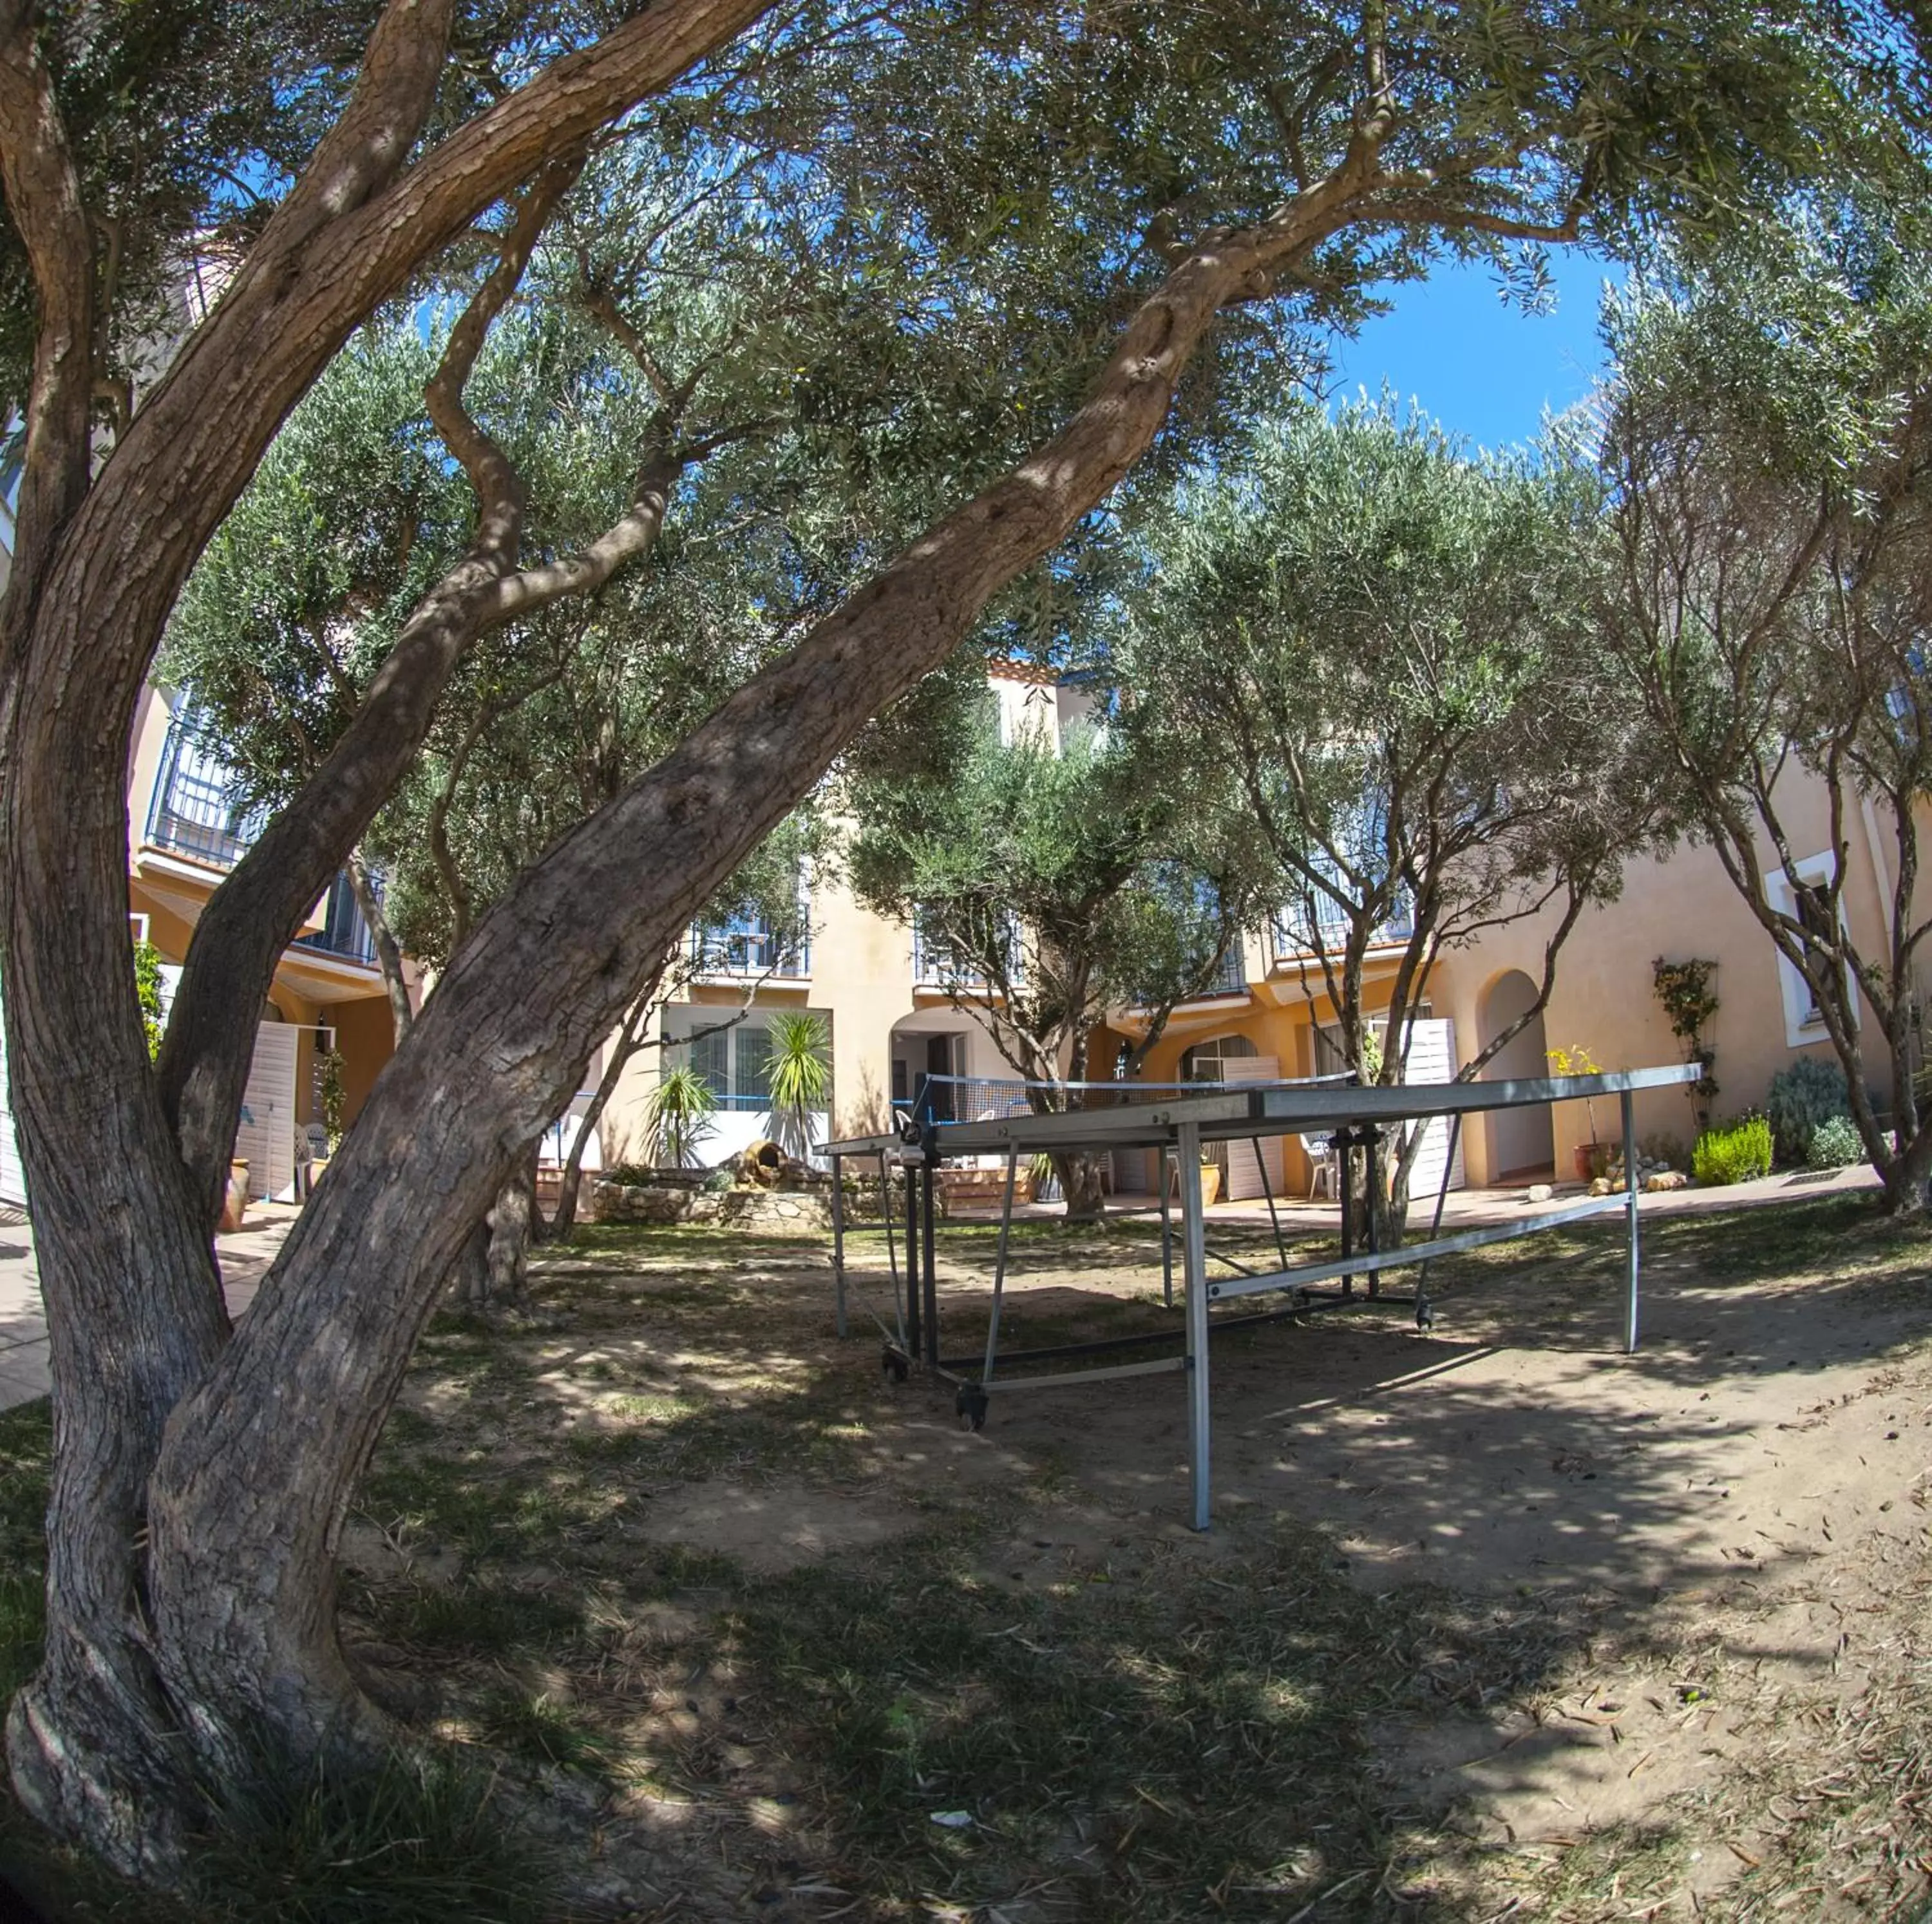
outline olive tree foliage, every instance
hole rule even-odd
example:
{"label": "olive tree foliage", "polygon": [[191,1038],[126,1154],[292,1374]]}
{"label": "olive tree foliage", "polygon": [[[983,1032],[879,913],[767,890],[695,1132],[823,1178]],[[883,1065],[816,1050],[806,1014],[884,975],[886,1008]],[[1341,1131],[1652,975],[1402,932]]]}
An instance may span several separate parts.
{"label": "olive tree foliage", "polygon": [[[1149,518],[1119,647],[1119,673],[1186,758],[1204,768],[1231,767],[1274,873],[1276,956],[1294,965],[1311,1008],[1324,1002],[1347,1069],[1368,1083],[1404,1080],[1412,1025],[1441,955],[1508,925],[1535,918],[1544,953],[1538,995],[1524,1013],[1459,1065],[1458,1079],[1474,1078],[1546,1004],[1561,951],[1586,904],[1616,894],[1624,854],[1654,832],[1631,709],[1588,631],[1586,490],[1528,456],[1477,454],[1385,399],[1326,414],[1294,409],[1261,422],[1237,461],[1186,481]],[[1396,1132],[1391,1229],[1400,1232],[1421,1124]]]}
{"label": "olive tree foliage", "polygon": [[[478,919],[527,863],[637,777],[770,652],[770,637],[744,597],[754,573],[728,514],[682,503],[699,531],[671,530],[646,564],[590,596],[502,626],[479,641],[453,675],[417,761],[348,863],[388,987],[398,1042],[415,1020],[404,951],[436,978]],[[334,365],[296,412],[191,578],[172,619],[161,672],[184,691],[201,742],[229,763],[241,792],[265,808],[285,805],[350,722],[397,628],[444,556],[464,538],[473,502],[462,478],[437,459],[420,397],[436,356],[418,328],[407,325],[370,334]],[[582,366],[562,394],[556,364],[573,344],[554,307],[496,332],[472,382],[472,397],[528,475],[543,475],[552,517],[591,521],[598,470],[607,491],[622,486],[622,453],[639,429],[639,404],[608,358],[578,349]],[[692,955],[680,943],[605,1043],[598,1082],[576,1125],[555,1219],[532,1217],[535,1147],[491,1208],[489,1247],[468,1249],[457,1284],[472,1299],[520,1290],[527,1230],[562,1232],[574,1218],[585,1149],[622,1067],[645,1044],[651,1011],[688,982]],[[816,836],[801,817],[766,842],[706,904],[699,919],[721,923],[748,914],[801,941],[798,868]]]}
{"label": "olive tree foliage", "polygon": [[[58,1405],[43,1665],[9,1707],[7,1756],[23,1806],[129,1873],[178,1881],[208,1794],[281,1758],[298,1776],[365,1764],[396,1739],[337,1634],[337,1536],[430,1308],[461,1242],[684,927],[879,713],[945,659],[1003,589],[1054,549],[1178,421],[1173,460],[1216,428],[1216,380],[1364,310],[1370,280],[1419,277],[1440,253],[1624,239],[1750,205],[1888,132],[1887,70],[1835,8],[1808,0],[1591,0],[1471,10],[1220,1],[1190,8],[766,0],[366,0],[344,7],[114,7],[0,0],[0,163],[12,307],[0,391],[24,427],[11,579],[0,608],[0,940],[10,1090],[32,1202]],[[686,386],[751,349],[738,333],[660,366],[659,405],[587,539],[547,532],[548,504],[466,391],[547,235],[556,239],[634,364],[686,264],[651,271],[663,233],[628,221],[601,163],[628,140],[688,160],[706,208],[739,217],[716,238],[718,274],[766,277],[763,241],[794,231],[825,264],[817,298],[842,371],[880,354],[873,395],[794,374],[857,485],[812,535],[810,589],[764,610],[777,649],[667,754],[524,868],[475,923],[273,1265],[245,1320],[230,1327],[211,1241],[260,1004],[280,952],[418,760],[453,677],[482,637],[639,566],[714,435],[740,429],[746,514],[788,516],[802,473],[788,439],[754,460],[746,417]],[[126,898],[128,747],[142,688],[182,589],[295,406],[370,320],[428,301],[450,313],[424,409],[475,505],[330,747],[209,901],[152,1064],[134,998]],[[105,393],[156,334],[118,261],[150,262],[155,287],[213,231],[230,277],[156,376]]]}
{"label": "olive tree foliage", "polygon": [[[1111,1009],[1133,1008],[1141,1026],[1124,1069],[1135,1074],[1178,1004],[1208,989],[1258,915],[1263,901],[1250,836],[1216,796],[1212,780],[1109,712],[1103,691],[1070,687],[1075,703],[1061,725],[1016,724],[1005,739],[986,690],[952,676],[925,684],[922,714],[897,716],[854,757],[845,794],[855,824],[846,853],[854,892],[865,904],[917,931],[952,1004],[972,1014],[1022,1079],[1036,1113],[1080,1107],[1087,1098],[1071,1086],[1094,1079],[1090,1038]],[[1101,1199],[1092,1159],[1070,1156],[1060,1170],[1070,1216],[1095,1213]]]}
{"label": "olive tree foliage", "polygon": [[[1926,650],[1932,619],[1932,260],[1923,229],[1871,200],[1802,209],[1778,236],[1638,286],[1607,316],[1612,364],[1594,454],[1608,519],[1602,631],[1640,702],[1678,808],[1806,990],[1821,1033],[1845,1070],[1853,1121],[1893,1210],[1922,1208],[1932,1145],[1918,1073],[1923,1062],[1932,910],[1921,881],[1921,819],[1932,787],[1932,695]],[[1876,873],[1879,915],[1855,914],[1850,891],[1868,868]]]}

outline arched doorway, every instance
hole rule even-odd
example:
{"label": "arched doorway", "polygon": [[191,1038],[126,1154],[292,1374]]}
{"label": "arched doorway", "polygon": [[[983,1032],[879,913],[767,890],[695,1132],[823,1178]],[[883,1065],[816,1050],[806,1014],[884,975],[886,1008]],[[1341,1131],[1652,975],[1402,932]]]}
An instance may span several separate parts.
{"label": "arched doorway", "polygon": [[[1550,1107],[1541,1104],[1496,1112],[1489,1117],[1489,1180],[1493,1185],[1550,1173],[1553,1167],[1553,1137]],[[1497,978],[1484,993],[1479,1008],[1478,1026],[1481,1046],[1486,1047],[1534,1004],[1538,990],[1532,979],[1521,970],[1509,970]],[[1484,1080],[1533,1080],[1548,1074],[1546,1029],[1540,1010],[1490,1062],[1482,1074]]]}
{"label": "arched doorway", "polygon": [[[1262,1138],[1258,1146],[1245,1137],[1216,1144],[1206,1153],[1220,1171],[1220,1192],[1230,1200],[1243,1201],[1283,1189],[1282,1140],[1279,1136]],[[1180,1064],[1181,1080],[1214,1083],[1274,1080],[1280,1073],[1277,1058],[1262,1055],[1251,1038],[1229,1032],[1205,1039],[1184,1051]]]}
{"label": "arched doorway", "polygon": [[1247,1037],[1231,1032],[1209,1038],[1184,1050],[1181,1060],[1181,1080],[1219,1083],[1227,1079],[1227,1062],[1255,1058],[1259,1053],[1255,1043]]}

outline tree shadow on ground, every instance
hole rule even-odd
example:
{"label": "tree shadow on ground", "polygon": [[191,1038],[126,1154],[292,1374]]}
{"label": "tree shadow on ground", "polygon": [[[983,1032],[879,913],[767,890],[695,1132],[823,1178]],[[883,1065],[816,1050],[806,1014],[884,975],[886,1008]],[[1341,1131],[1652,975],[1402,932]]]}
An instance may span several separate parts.
{"label": "tree shadow on ground", "polygon": [[[587,1878],[610,1903],[685,1918],[998,1915],[1016,1924],[1071,1920],[1328,1917],[1475,1920],[1496,1905],[1435,1880],[1406,1785],[1390,1776],[1388,1732],[1480,1728],[1513,1710],[1532,1718],[1616,1611],[1641,1632],[1648,1598],[1697,1576],[1741,1569],[1725,1493],[1791,1479],[1778,1428],[1904,1350],[1920,1313],[1922,1241],[1823,1201],[1746,1232],[1707,1218],[1656,1227],[1646,1350],[1620,1358],[1616,1238],[1570,1232],[1438,1275],[1445,1319],[1432,1336],[1353,1316],[1224,1335],[1213,1347],[1218,1521],[1205,1539],[1186,1531],[1182,1385],[1166,1378],[1003,1400],[983,1435],[959,1430],[946,1392],[884,1380],[873,1341],[836,1341],[823,1253],[719,1235],[603,1236],[540,1264],[534,1314],[511,1328],[445,1317],[432,1327],[360,1499],[343,1587],[350,1650],[419,1725],[498,1748],[602,1842]],[[1034,1336],[1165,1317],[1145,1240],[1124,1251],[1068,1239],[1014,1305]],[[946,1283],[947,1327],[984,1329],[986,1287],[962,1276]],[[862,1542],[797,1527],[827,1503],[882,1521]],[[689,1524],[694,1488],[737,1533],[733,1554]],[[1835,1421],[1884,1421],[1882,1390]],[[1545,1767],[1527,1744],[1491,1770]],[[1764,1653],[1807,1659],[1767,1632]]]}

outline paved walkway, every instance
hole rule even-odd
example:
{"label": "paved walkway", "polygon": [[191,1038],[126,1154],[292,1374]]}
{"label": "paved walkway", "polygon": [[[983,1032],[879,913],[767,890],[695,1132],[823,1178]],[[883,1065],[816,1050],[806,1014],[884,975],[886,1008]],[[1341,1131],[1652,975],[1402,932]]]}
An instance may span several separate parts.
{"label": "paved walkway", "polygon": [[[1830,1172],[1789,1171],[1748,1182],[1713,1188],[1691,1188],[1645,1194],[1640,1199],[1642,1216],[1674,1215],[1791,1201],[1879,1186],[1877,1177],[1868,1165],[1859,1165]],[[1549,1199],[1532,1203],[1525,1186],[1454,1191],[1444,1198],[1442,1221],[1443,1233],[1525,1218],[1566,1207],[1586,1198],[1586,1185],[1570,1181],[1556,1186]],[[1285,1227],[1294,1233],[1312,1235],[1336,1229],[1340,1215],[1335,1204],[1325,1200],[1308,1203],[1298,1196],[1278,1197],[1276,1206]],[[1268,1227],[1270,1218],[1265,1200],[1217,1203],[1204,1212],[1208,1227]],[[1108,1213],[1152,1212],[1158,1205],[1150,1194],[1123,1194],[1108,1199]],[[1426,1230],[1433,1212],[1433,1191],[1412,1197],[1409,1220],[1412,1234]],[[1061,1219],[1064,1206],[1053,1203],[1016,1206],[1015,1219]],[[976,1204],[952,1212],[960,1220],[998,1219],[998,1207]],[[1178,1201],[1171,1206],[1178,1221]]]}
{"label": "paved walkway", "polygon": [[[46,1319],[33,1255],[32,1232],[16,1210],[0,1213],[0,1410],[46,1395],[50,1387]],[[252,1299],[262,1278],[298,1212],[292,1205],[252,1205],[244,1229],[217,1239],[230,1314],[240,1315]]]}

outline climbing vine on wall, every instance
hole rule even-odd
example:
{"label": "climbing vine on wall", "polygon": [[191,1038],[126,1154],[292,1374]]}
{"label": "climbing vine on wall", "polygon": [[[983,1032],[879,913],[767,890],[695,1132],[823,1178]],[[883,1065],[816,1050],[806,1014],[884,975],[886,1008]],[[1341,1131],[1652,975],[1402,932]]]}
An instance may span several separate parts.
{"label": "climbing vine on wall", "polygon": [[323,1122],[332,1151],[340,1143],[344,1131],[344,1116],[346,1095],[344,1078],[344,1059],[339,1050],[332,1047],[320,1056],[320,1095]]}
{"label": "climbing vine on wall", "polygon": [[1712,1073],[1715,1050],[1705,1037],[1720,1005],[1714,986],[1718,964],[1714,960],[1695,958],[1674,962],[1659,958],[1653,963],[1654,990],[1673,1032],[1684,1047],[1687,1060],[1697,1063],[1702,1073],[1688,1092],[1700,1130],[1706,1126],[1719,1085]]}

